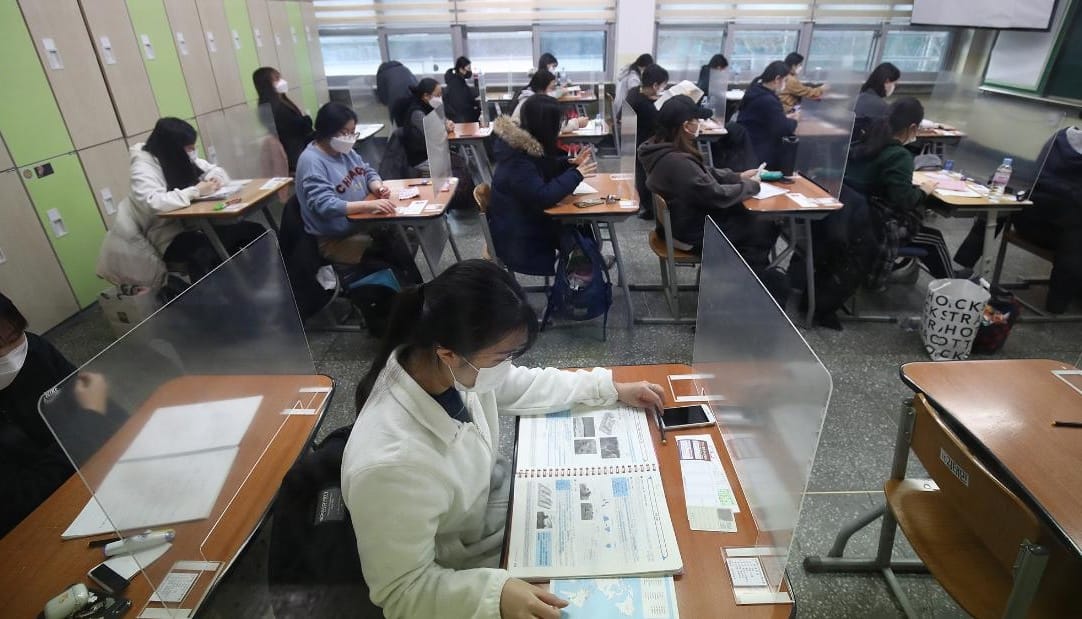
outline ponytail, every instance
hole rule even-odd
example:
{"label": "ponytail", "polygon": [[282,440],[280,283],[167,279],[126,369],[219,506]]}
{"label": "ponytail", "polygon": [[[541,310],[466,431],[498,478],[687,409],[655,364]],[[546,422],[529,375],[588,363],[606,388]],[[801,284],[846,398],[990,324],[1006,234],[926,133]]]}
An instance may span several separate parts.
{"label": "ponytail", "polygon": [[406,342],[413,327],[419,320],[423,311],[424,302],[423,285],[418,285],[403,290],[396,295],[389,323],[371,367],[359,383],[355,393],[355,409],[359,411],[371,393],[376,381],[394,350]]}
{"label": "ponytail", "polygon": [[753,80],[752,84],[760,84],[764,82],[772,82],[781,77],[790,75],[790,67],[783,61],[773,61],[764,70],[762,74]]}

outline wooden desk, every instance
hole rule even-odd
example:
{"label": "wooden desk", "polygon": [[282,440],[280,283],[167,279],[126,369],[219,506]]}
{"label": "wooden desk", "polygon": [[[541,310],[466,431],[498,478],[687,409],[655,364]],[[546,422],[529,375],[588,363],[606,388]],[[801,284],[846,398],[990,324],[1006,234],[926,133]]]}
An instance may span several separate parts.
{"label": "wooden desk", "polygon": [[458,141],[479,141],[484,139],[492,134],[492,127],[481,127],[479,123],[454,123],[454,133],[448,135],[448,139],[453,142]]}
{"label": "wooden desk", "polygon": [[384,129],[385,125],[382,123],[375,123],[373,124],[362,124],[356,126],[356,130],[359,134],[358,142],[362,142],[371,138]]}
{"label": "wooden desk", "polygon": [[[783,618],[793,616],[794,605],[784,604],[736,606],[727,567],[722,555],[722,547],[747,547],[755,545],[758,532],[745,496],[717,426],[666,432],[668,445],[661,445],[657,425],[651,420],[650,425],[669,510],[684,566],[683,574],[675,576],[675,588],[680,616],[695,619],[713,617]],[[674,437],[686,434],[711,434],[740,507],[740,512],[736,514],[737,533],[730,533],[691,530],[687,519],[680,462]],[[666,365],[622,366],[612,368],[615,380],[625,382],[645,380],[662,385],[667,383],[666,377],[673,374],[689,374],[694,371],[687,365]],[[670,393],[666,393],[665,406],[677,406]]]}
{"label": "wooden desk", "polygon": [[[455,241],[445,217],[447,205],[457,187],[458,179],[451,176],[448,180],[448,191],[440,191],[442,187],[431,184],[433,179],[413,179],[383,180],[383,185],[390,189],[390,198],[398,207],[403,207],[416,200],[428,200],[430,203],[422,213],[414,215],[406,214],[359,214],[347,215],[348,219],[359,222],[389,224],[395,227],[406,246],[411,246],[405,229],[411,226],[418,230],[421,237],[420,248],[433,278],[438,274],[437,266],[443,249],[442,243],[437,247],[427,241],[423,233],[426,228],[433,226],[444,231],[451,246],[456,261],[461,261],[461,257]],[[417,186],[419,196],[400,200],[397,195],[403,189],[426,181],[429,184]],[[373,194],[368,194],[364,200],[375,200],[380,198]]]}
{"label": "wooden desk", "polygon": [[[811,223],[816,220],[823,219],[831,213],[843,208],[841,204],[803,208],[783,194],[762,200],[753,198],[744,200],[743,205],[747,210],[765,215],[774,215],[787,218],[790,228],[790,237],[788,247],[775,258],[771,266],[775,266],[795,251],[798,239],[798,227],[803,229],[806,248],[805,264],[808,302],[806,321],[807,326],[812,327],[815,310],[814,257]],[[786,189],[790,193],[798,193],[814,199],[833,197],[814,183],[798,174],[791,177],[794,183],[772,185]]]}
{"label": "wooden desk", "polygon": [[[617,285],[623,290],[630,324],[633,320],[633,305],[630,293],[629,279],[620,249],[615,224],[624,221],[638,212],[639,202],[633,174],[596,174],[584,181],[598,191],[591,194],[570,195],[555,206],[545,211],[547,215],[573,223],[589,222],[594,225],[599,244],[601,243],[599,226],[607,227],[618,270],[618,278]],[[617,197],[617,201],[586,208],[577,207],[574,203],[585,199],[596,198],[605,198],[611,195]]]}
{"label": "wooden desk", "polygon": [[795,135],[799,137],[817,138],[818,137],[847,137],[851,135],[852,131],[852,127],[846,128],[818,118],[810,117],[805,117],[798,121]]}
{"label": "wooden desk", "polygon": [[1050,360],[990,360],[986,361],[908,363],[901,367],[901,379],[914,391],[924,393],[947,418],[955,422],[954,428],[961,439],[1000,467],[1024,494],[1023,498],[1069,548],[1082,558],[1082,429],[1053,427],[1053,420],[1082,421],[1082,394],[1052,374],[1052,370],[1078,370],[1072,365]]}
{"label": "wooden desk", "polygon": [[917,143],[931,143],[933,147],[933,152],[938,155],[943,156],[947,145],[957,145],[967,134],[953,126],[937,123],[933,123],[931,127],[924,127],[918,128],[917,139]]}
{"label": "wooden desk", "polygon": [[[177,560],[216,561],[223,563],[216,572],[202,572],[179,607],[196,610],[246,544],[264,518],[284,476],[311,439],[330,401],[334,386],[332,378],[320,375],[278,375],[270,376],[183,376],[162,385],[80,471],[95,486],[107,473],[158,407],[263,394],[264,400],[240,444],[240,448],[210,516],[202,520],[171,525],[177,532],[172,548],[146,569],[147,578],[137,575],[123,595],[133,601],[133,608],[125,617],[136,617],[147,603],[152,592],[150,583],[159,584]],[[85,574],[104,559],[100,550],[88,548],[89,537],[64,541],[60,536],[92,496],[78,475],[74,475],[0,542],[0,593],[5,599],[4,617],[36,617],[46,602],[74,582],[89,582]],[[329,389],[326,394],[303,394],[317,397],[314,415],[281,415],[299,398],[298,389],[315,387]]]}
{"label": "wooden desk", "polygon": [[567,132],[562,131],[559,135],[560,140],[566,142],[574,142],[599,143],[612,134],[611,127],[608,122],[602,121],[599,127],[596,125],[596,121],[591,121],[594,125],[590,127]]}
{"label": "wooden desk", "polygon": [[188,207],[157,214],[162,218],[194,221],[205,234],[222,260],[227,260],[230,256],[213,227],[212,223],[227,223],[237,220],[258,209],[262,212],[271,229],[277,233],[277,227],[268,209],[269,200],[280,190],[293,184],[293,178],[283,178],[281,182],[264,189],[263,185],[272,179],[261,178],[250,181],[229,199],[239,199],[240,201],[219,209],[224,200],[196,200]]}
{"label": "wooden desk", "polygon": [[449,135],[449,141],[464,150],[467,157],[472,160],[480,175],[480,182],[492,184],[492,166],[483,143],[492,133],[492,127],[481,127],[479,123],[455,123],[454,133]]}
{"label": "wooden desk", "polygon": [[[557,99],[561,104],[570,105],[592,103],[597,102],[597,98],[595,94],[589,90],[581,90],[576,94],[567,94],[562,96]],[[486,94],[487,101],[496,102],[509,102],[517,99],[512,92],[497,92],[490,94]]]}

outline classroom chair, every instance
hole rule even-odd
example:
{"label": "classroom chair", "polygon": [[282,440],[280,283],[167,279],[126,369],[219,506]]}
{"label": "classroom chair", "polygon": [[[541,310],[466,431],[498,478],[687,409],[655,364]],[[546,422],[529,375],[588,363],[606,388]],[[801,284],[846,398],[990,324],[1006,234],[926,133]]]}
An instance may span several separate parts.
{"label": "classroom chair", "polygon": [[[658,258],[662,285],[630,285],[632,291],[663,291],[672,318],[643,316],[634,318],[636,323],[651,324],[695,324],[695,317],[681,317],[679,306],[679,293],[683,290],[698,291],[700,273],[701,255],[674,248],[671,232],[671,219],[666,200],[655,192],[653,198],[656,219],[666,232],[663,239],[656,229],[649,232],[648,241],[651,249]],[[695,286],[679,285],[677,275],[677,267],[697,268]]]}
{"label": "classroom chair", "polygon": [[[827,558],[807,557],[804,564],[807,572],[846,571],[880,571],[908,618],[919,616],[895,579],[896,572],[918,572],[921,562],[892,561],[896,531],[900,528],[927,569],[964,610],[977,618],[1070,617],[1070,605],[1076,603],[1064,588],[1078,572],[1077,562],[1069,559],[1027,505],[971,452],[922,393],[916,396],[900,417],[891,476],[884,486],[886,501],[876,557],[870,560],[840,558],[848,537],[875,519],[875,511],[841,532]],[[911,449],[932,479],[906,478],[906,466]]]}
{"label": "classroom chair", "polygon": [[481,183],[476,186],[473,193],[474,199],[478,206],[480,213],[479,221],[485,244],[482,254],[482,258],[496,263],[502,267],[504,266],[496,254],[493,240],[487,219],[488,207],[491,195],[491,188],[489,184],[485,183]]}

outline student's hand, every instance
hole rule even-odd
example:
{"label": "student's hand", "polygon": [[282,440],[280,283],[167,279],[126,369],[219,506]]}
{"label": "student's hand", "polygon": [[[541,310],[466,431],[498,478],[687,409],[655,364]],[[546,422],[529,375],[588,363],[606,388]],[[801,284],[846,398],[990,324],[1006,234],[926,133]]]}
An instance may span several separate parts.
{"label": "student's hand", "polygon": [[220,189],[222,185],[221,181],[216,178],[212,178],[199,182],[196,186],[199,196],[206,196],[214,193]]}
{"label": "student's hand", "polygon": [[614,383],[618,396],[619,401],[633,407],[642,408],[651,411],[663,408],[664,389],[659,385],[645,381],[630,383]]}
{"label": "student's hand", "polygon": [[794,111],[786,115],[789,119],[798,121],[799,123],[800,117],[800,112],[798,111]]}
{"label": "student's hand", "polygon": [[931,195],[935,190],[938,184],[936,181],[930,180],[925,180],[919,183],[920,189],[927,195]]}
{"label": "student's hand", "polygon": [[359,212],[373,214],[395,214],[395,205],[391,200],[385,199],[379,199],[377,200],[359,202],[360,208]]}
{"label": "student's hand", "polygon": [[575,120],[579,129],[585,128],[589,125],[590,119],[585,116],[579,116]]}
{"label": "student's hand", "polygon": [[561,615],[560,609],[567,606],[568,602],[543,589],[516,578],[508,579],[503,587],[500,600],[500,613],[501,619],[559,619]]}
{"label": "student's hand", "polygon": [[83,372],[78,375],[74,387],[74,397],[81,408],[103,415],[105,414],[107,409],[108,385],[103,375],[99,373]]}
{"label": "student's hand", "polygon": [[449,134],[453,134],[455,131],[455,123],[451,120],[447,120],[445,123],[446,128]]}
{"label": "student's hand", "polygon": [[761,181],[761,175],[766,167],[766,163],[762,162],[758,168],[751,170],[747,170],[741,173],[741,178],[745,180],[750,180]]}
{"label": "student's hand", "polygon": [[587,177],[596,173],[597,167],[597,163],[591,153],[587,153],[586,155],[580,155],[576,161],[576,165],[578,170],[583,177]]}
{"label": "student's hand", "polygon": [[389,198],[391,193],[389,188],[387,186],[383,185],[382,181],[374,181],[370,184],[369,188],[372,193],[384,199]]}

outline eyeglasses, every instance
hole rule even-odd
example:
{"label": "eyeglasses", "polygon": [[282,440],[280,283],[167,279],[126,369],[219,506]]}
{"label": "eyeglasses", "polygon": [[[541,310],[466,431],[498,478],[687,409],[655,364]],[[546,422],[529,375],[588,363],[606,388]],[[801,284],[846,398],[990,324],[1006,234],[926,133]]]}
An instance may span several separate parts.
{"label": "eyeglasses", "polygon": [[359,140],[361,133],[358,131],[347,133],[339,133],[337,137],[356,140]]}

